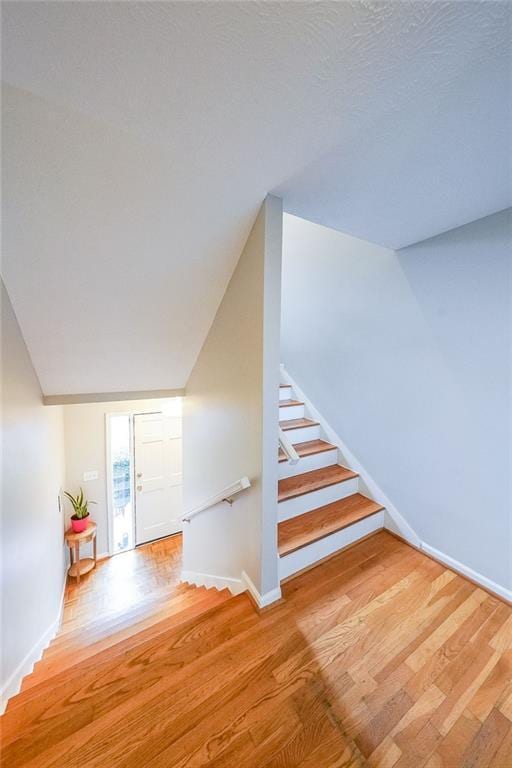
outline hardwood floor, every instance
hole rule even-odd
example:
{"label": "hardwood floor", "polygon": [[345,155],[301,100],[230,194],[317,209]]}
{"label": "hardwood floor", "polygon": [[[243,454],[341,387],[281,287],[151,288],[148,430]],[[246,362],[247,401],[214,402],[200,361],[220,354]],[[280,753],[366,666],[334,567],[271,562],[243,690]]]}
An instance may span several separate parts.
{"label": "hardwood floor", "polygon": [[155,629],[147,640],[129,641],[63,671],[19,696],[2,720],[3,765],[7,768],[113,768],[120,766],[139,768],[333,768],[337,767],[410,768],[510,768],[512,764],[512,608],[382,531],[283,585],[284,602],[259,615],[245,595],[235,597],[178,627]]}
{"label": "hardwood floor", "polygon": [[178,534],[99,561],[96,568],[81,579],[81,583],[77,585],[76,580],[68,577],[65,592],[62,630],[66,630],[79,627],[105,616],[134,608],[142,601],[164,591],[169,594],[179,586],[182,558],[182,535]]}

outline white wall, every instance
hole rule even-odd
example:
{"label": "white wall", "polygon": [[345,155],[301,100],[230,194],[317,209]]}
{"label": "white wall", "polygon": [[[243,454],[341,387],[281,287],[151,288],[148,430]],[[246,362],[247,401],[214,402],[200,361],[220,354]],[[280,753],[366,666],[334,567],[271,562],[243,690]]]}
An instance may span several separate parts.
{"label": "white wall", "polygon": [[[66,478],[65,489],[75,494],[81,486],[88,499],[97,503],[89,507],[91,517],[97,524],[97,547],[98,555],[107,554],[109,549],[108,536],[107,482],[106,473],[106,413],[138,413],[163,410],[169,399],[145,399],[141,400],[68,405],[64,406],[65,443],[66,449]],[[83,481],[83,474],[88,471],[98,471],[98,480]],[[69,520],[72,510],[66,501],[66,519]]]}
{"label": "white wall", "polygon": [[42,393],[7,293],[1,282],[2,353],[2,494],[1,539],[2,554],[1,575],[2,614],[1,619],[1,680],[2,700],[15,693],[23,675],[30,672],[31,666],[52,635],[59,617],[65,577],[65,565],[63,539],[64,523],[58,500],[64,476],[63,425],[62,408],[43,406]]}
{"label": "white wall", "polygon": [[244,569],[262,594],[278,587],[276,535],[277,509],[277,469],[279,353],[279,280],[281,253],[281,200],[268,196],[257,217],[186,387],[184,406],[184,508],[189,511],[246,474],[251,479],[252,487],[238,496],[232,507],[220,504],[194,519],[184,528],[184,569],[239,580]]}
{"label": "white wall", "polygon": [[285,367],[422,540],[505,588],[512,588],[511,477],[511,251],[511,211],[497,214],[396,252],[388,250],[290,216],[285,216],[283,251],[282,354]]}

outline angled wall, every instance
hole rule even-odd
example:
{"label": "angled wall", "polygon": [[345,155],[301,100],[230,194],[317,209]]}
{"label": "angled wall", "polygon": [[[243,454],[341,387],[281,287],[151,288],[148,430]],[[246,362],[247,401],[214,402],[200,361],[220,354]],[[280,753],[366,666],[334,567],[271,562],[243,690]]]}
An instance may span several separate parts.
{"label": "angled wall", "polygon": [[187,384],[184,402],[184,510],[191,510],[247,474],[252,484],[250,489],[238,495],[233,505],[218,504],[184,525],[184,570],[237,581],[246,573],[261,596],[278,589],[276,535],[277,507],[277,472],[279,348],[281,248],[282,211],[280,199],[267,197],[258,214]]}
{"label": "angled wall", "polygon": [[64,477],[63,420],[62,406],[43,406],[41,389],[4,285],[0,280],[1,296],[2,412],[1,589],[1,689],[3,706],[8,697],[16,693],[23,676],[31,671],[32,665],[57,629],[65,578],[65,565],[63,540],[64,522],[58,499]]}
{"label": "angled wall", "polygon": [[396,252],[285,215],[283,247],[282,354],[285,367],[431,552],[437,550],[507,591],[512,588],[511,401],[512,324],[511,255],[511,211],[496,214]]}

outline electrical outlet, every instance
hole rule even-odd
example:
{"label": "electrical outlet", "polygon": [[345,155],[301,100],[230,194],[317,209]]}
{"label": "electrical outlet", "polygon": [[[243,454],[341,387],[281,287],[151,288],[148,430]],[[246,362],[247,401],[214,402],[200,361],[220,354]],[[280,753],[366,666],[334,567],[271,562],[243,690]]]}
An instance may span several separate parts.
{"label": "electrical outlet", "polygon": [[83,473],[83,480],[84,482],[98,479],[99,475],[98,471],[89,471]]}

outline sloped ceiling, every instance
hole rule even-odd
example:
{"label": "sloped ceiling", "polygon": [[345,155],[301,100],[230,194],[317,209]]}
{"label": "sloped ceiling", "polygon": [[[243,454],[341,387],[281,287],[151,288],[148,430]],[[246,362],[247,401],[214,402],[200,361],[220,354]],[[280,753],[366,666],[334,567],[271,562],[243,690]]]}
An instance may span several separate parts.
{"label": "sloped ceiling", "polygon": [[395,249],[511,206],[510,145],[510,4],[490,2],[366,2],[257,2],[3,3],[4,278],[45,394],[163,389],[184,386],[261,201],[268,191],[283,196],[285,211]]}

